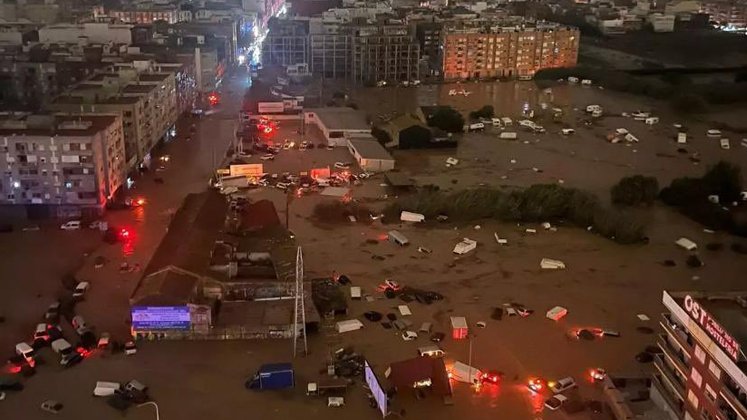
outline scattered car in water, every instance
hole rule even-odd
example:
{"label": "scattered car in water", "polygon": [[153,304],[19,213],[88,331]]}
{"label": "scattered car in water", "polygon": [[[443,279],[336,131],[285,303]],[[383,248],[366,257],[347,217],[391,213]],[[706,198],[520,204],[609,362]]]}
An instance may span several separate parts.
{"label": "scattered car in water", "polygon": [[48,400],[43,402],[42,403],[40,407],[40,408],[45,411],[55,414],[59,413],[63,408],[63,404],[55,400]]}
{"label": "scattered car in water", "polygon": [[274,154],[266,154],[260,157],[260,159],[264,161],[273,160],[274,160],[275,156]]}
{"label": "scattered car in water", "polygon": [[76,286],[73,292],[73,298],[78,299],[82,299],[83,297],[89,289],[90,287],[90,283],[85,281],[81,282],[79,282]]}
{"label": "scattered car in water", "polygon": [[558,394],[570,389],[577,387],[575,380],[571,377],[566,377],[560,379],[556,381],[552,381],[548,382],[548,386],[552,391],[553,393]]}
{"label": "scattered car in water", "polygon": [[554,396],[547,400],[546,400],[544,404],[546,408],[553,411],[558,410],[564,403],[568,401],[568,400],[569,399],[561,394]]}
{"label": "scattered car in water", "polygon": [[69,221],[65,223],[60,226],[60,229],[65,230],[79,230],[81,227],[81,221],[79,220],[72,220],[74,221]]}
{"label": "scattered car in water", "polygon": [[350,168],[350,163],[344,162],[335,162],[334,165],[335,168],[340,169],[346,169]]}

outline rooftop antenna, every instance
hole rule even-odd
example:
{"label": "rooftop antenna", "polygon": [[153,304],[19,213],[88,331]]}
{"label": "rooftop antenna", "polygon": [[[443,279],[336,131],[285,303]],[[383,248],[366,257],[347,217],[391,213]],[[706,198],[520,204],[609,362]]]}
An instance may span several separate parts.
{"label": "rooftop antenna", "polygon": [[295,282],[295,309],[293,331],[293,354],[295,359],[300,346],[299,339],[303,339],[303,352],[304,356],[308,354],[306,332],[306,324],[304,302],[303,277],[303,262],[302,249],[300,246],[297,248]]}

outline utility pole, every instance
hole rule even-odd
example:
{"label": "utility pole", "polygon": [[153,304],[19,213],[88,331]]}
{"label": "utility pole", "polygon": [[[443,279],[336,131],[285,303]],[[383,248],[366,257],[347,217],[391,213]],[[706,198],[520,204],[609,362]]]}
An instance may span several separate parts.
{"label": "utility pole", "polygon": [[307,342],[305,324],[306,326],[304,299],[303,272],[303,262],[302,249],[299,245],[297,249],[295,284],[295,305],[293,331],[293,354],[295,359],[300,344],[298,339],[303,338],[303,348],[304,356],[308,354]]}

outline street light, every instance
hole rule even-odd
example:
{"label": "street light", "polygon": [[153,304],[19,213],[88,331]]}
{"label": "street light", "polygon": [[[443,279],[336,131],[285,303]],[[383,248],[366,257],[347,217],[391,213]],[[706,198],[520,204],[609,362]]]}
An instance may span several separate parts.
{"label": "street light", "polygon": [[156,420],[160,420],[159,409],[157,403],[153,402],[154,401],[150,401],[137,405],[136,407],[138,408],[143,407],[147,405],[151,405],[155,407],[156,419]]}

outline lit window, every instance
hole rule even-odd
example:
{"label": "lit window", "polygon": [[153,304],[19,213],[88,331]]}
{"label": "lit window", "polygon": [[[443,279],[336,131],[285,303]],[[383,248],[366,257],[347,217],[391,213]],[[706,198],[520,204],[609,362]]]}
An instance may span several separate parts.
{"label": "lit window", "polygon": [[720,379],[721,375],[721,370],[717,364],[713,361],[711,360],[708,367],[710,372],[711,372],[716,379]]}
{"label": "lit window", "polygon": [[695,368],[691,368],[691,378],[693,381],[697,386],[699,389],[702,385],[702,376]]}
{"label": "lit window", "polygon": [[700,346],[696,344],[695,347],[695,353],[694,351],[696,358],[702,363],[700,364],[705,364],[705,359],[706,355],[704,351]]}
{"label": "lit window", "polygon": [[691,390],[689,390],[688,393],[687,399],[690,404],[696,409],[697,409],[699,404],[699,400],[695,393]]}

